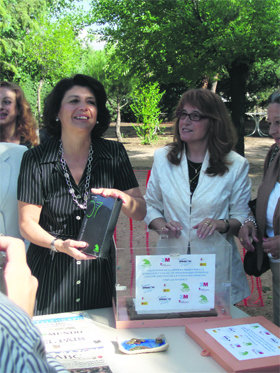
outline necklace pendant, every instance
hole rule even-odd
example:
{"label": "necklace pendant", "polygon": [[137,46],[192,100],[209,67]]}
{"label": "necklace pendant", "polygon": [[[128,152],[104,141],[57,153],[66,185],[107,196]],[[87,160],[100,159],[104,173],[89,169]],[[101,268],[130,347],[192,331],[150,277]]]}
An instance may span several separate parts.
{"label": "necklace pendant", "polygon": [[[87,165],[86,174],[86,180],[84,190],[84,194],[83,196],[79,195],[75,196],[75,191],[72,184],[71,183],[70,177],[66,167],[67,167],[66,162],[64,158],[64,155],[62,141],[60,140],[59,152],[61,156],[60,157],[60,162],[64,173],[63,174],[67,185],[69,189],[68,188],[69,193],[71,196],[73,201],[80,209],[85,210],[86,210],[87,206],[88,195],[90,187],[91,173],[92,166],[93,152],[92,143],[90,146]],[[79,203],[78,199],[85,201],[83,203]]]}

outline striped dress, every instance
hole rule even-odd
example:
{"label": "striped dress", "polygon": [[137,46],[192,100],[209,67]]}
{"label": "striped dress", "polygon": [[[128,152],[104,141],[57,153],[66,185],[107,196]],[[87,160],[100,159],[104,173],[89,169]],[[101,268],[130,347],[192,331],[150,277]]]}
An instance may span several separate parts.
{"label": "striped dress", "polygon": [[[35,314],[37,315],[73,311],[106,307],[111,306],[114,284],[114,248],[111,249],[111,257],[86,261],[80,261],[62,253],[54,253],[49,249],[31,243],[27,255],[28,263],[34,276],[39,280],[39,286],[37,294]],[[84,213],[74,202],[68,190],[60,162],[59,149],[59,140],[51,139],[43,144],[29,150],[24,154],[18,181],[18,200],[31,204],[42,206],[39,225],[55,237],[63,239],[77,239]],[[93,157],[90,187],[96,187],[115,188],[123,191],[139,186],[128,157],[123,145],[117,142],[101,139],[96,139],[92,141],[93,149]],[[86,176],[85,171],[78,186],[69,172],[71,180],[76,195],[83,195]]]}

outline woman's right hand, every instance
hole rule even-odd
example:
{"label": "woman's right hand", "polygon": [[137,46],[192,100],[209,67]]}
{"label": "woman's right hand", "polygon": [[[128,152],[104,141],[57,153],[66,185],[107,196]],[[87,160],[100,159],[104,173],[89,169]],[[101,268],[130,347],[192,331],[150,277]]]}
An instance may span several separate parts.
{"label": "woman's right hand", "polygon": [[183,228],[181,224],[179,222],[171,220],[171,221],[164,223],[166,224],[162,226],[161,231],[162,234],[167,234],[169,238],[179,238],[181,234],[181,232]]}
{"label": "woman's right hand", "polygon": [[256,235],[257,233],[256,227],[254,225],[251,221],[249,221],[244,224],[241,227],[238,234],[238,237],[243,247],[248,251],[254,251],[255,249],[252,243],[254,240],[254,242],[258,242],[258,239]]}
{"label": "woman's right hand", "polygon": [[83,241],[78,241],[70,239],[65,240],[59,239],[57,239],[54,244],[58,252],[64,253],[72,257],[77,260],[84,260],[97,259],[93,256],[90,256],[82,252],[81,250],[86,248],[89,244]]}
{"label": "woman's right hand", "polygon": [[163,218],[157,218],[153,220],[152,220],[150,224],[149,223],[149,228],[154,230],[160,235],[168,235],[169,238],[179,238],[181,234],[181,232],[183,228],[181,224],[177,221],[172,220],[168,222]]}

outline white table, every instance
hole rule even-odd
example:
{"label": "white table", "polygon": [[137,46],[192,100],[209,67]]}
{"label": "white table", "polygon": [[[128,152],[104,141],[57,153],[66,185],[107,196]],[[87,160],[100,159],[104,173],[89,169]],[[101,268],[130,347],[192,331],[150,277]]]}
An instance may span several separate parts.
{"label": "white table", "polygon": [[261,131],[260,127],[260,123],[262,119],[266,116],[266,112],[262,112],[250,113],[248,111],[247,115],[253,118],[255,125],[255,127],[253,131],[248,135],[247,135],[248,137],[252,136],[256,133],[261,137],[263,137],[268,136],[268,135]]}
{"label": "white table", "polygon": [[[116,329],[112,309],[109,308],[86,311],[96,323],[105,340],[110,347],[106,358],[113,373],[176,373],[199,372],[197,373],[226,372],[213,358],[201,356],[202,348],[186,334],[184,326],[172,327],[124,329]],[[118,351],[116,340],[129,339],[134,337],[139,338],[154,338],[161,334],[164,334],[169,344],[169,348],[166,352],[137,354],[133,355],[126,355]],[[231,313],[232,317],[237,318],[247,317],[248,315],[232,305]]]}

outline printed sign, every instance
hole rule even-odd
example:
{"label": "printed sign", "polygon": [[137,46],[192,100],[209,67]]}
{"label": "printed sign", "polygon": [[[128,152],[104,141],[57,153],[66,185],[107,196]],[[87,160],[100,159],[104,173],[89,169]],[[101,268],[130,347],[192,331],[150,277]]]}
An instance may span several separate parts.
{"label": "printed sign", "polygon": [[200,255],[195,254],[191,255],[149,255],[151,256],[144,255],[136,256],[136,291],[135,308],[138,313],[158,313],[177,312],[206,311],[214,308],[215,282],[215,254],[206,254]]}

